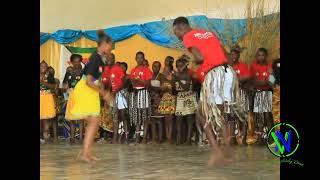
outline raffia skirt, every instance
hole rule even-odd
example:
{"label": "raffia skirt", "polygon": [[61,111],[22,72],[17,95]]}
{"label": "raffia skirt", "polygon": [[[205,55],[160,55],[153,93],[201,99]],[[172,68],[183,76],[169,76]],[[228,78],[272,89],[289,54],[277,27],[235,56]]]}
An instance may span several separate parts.
{"label": "raffia skirt", "polygon": [[213,130],[217,135],[217,132],[221,130],[222,126],[225,124],[223,114],[225,113],[220,111],[217,105],[221,105],[225,106],[225,102],[233,103],[233,107],[236,108],[240,103],[240,92],[236,74],[230,65],[225,65],[227,66],[222,65],[214,68],[207,73],[203,82],[200,94],[199,108],[199,112],[200,112],[202,116],[206,121],[205,128],[209,124],[211,124]]}

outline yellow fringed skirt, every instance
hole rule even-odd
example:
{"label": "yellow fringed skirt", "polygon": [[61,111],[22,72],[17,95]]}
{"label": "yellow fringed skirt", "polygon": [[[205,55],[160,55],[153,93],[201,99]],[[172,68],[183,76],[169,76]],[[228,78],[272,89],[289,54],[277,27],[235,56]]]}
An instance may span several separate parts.
{"label": "yellow fringed skirt", "polygon": [[[98,117],[100,116],[100,101],[99,92],[98,92],[91,88],[86,84],[86,77],[84,76],[77,84],[75,88],[73,93],[74,99],[74,105],[71,111],[73,118],[80,119],[84,119],[91,116]],[[98,84],[98,80],[94,82],[96,83],[94,84]]]}
{"label": "yellow fringed skirt", "polygon": [[54,99],[53,95],[49,92],[41,91],[40,94],[40,120],[50,119],[55,117],[56,116],[56,112]]}

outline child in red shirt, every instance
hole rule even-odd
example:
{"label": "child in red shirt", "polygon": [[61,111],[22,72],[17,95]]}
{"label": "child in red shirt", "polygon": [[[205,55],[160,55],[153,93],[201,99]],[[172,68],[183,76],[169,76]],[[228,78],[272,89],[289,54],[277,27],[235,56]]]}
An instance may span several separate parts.
{"label": "child in red shirt", "polygon": [[235,144],[236,142],[236,134],[234,134],[235,130],[236,126],[235,125],[236,121],[238,121],[240,125],[241,132],[241,136],[239,136],[241,139],[241,144],[247,145],[246,138],[247,140],[247,119],[250,107],[249,103],[250,101],[248,88],[245,87],[247,83],[250,78],[250,72],[249,67],[248,65],[244,63],[239,61],[240,57],[240,54],[241,50],[239,46],[235,46],[231,49],[230,54],[230,61],[229,63],[233,68],[237,75],[239,84],[240,86],[240,96],[243,114],[243,117],[240,118],[233,115],[235,113],[225,112],[227,113],[227,117],[229,121],[229,126],[231,130],[230,130],[233,134],[230,136],[232,136],[231,143]]}
{"label": "child in red shirt", "polygon": [[254,105],[253,109],[255,122],[256,126],[256,133],[258,136],[258,144],[262,144],[263,140],[266,140],[268,131],[272,126],[272,88],[271,84],[269,80],[270,75],[272,72],[272,64],[267,62],[267,57],[268,53],[265,48],[259,48],[256,55],[256,59],[253,63],[251,69],[251,75],[253,78],[253,84],[256,90],[254,98]]}
{"label": "child in red shirt", "polygon": [[[108,57],[107,62],[107,67],[105,67],[105,72],[104,70],[102,81],[107,87],[114,95],[115,97],[114,101],[110,104],[111,108],[111,112],[113,121],[113,138],[112,143],[117,145],[119,137],[118,139],[119,134],[118,133],[119,123],[122,122],[127,125],[126,111],[127,111],[128,106],[127,99],[128,95],[127,91],[123,90],[125,74],[122,68],[117,64],[115,64],[115,56],[116,55],[112,54]],[[125,128],[126,131],[129,128]],[[124,132],[127,134],[128,132],[129,131]]]}
{"label": "child in red shirt", "polygon": [[[130,78],[133,86],[133,92],[130,93],[129,106],[129,111],[131,124],[134,124],[136,128],[136,143],[140,143],[141,136],[143,135],[144,137],[144,142],[146,142],[146,132],[143,132],[143,129],[145,129],[149,122],[151,110],[149,93],[147,89],[146,89],[149,82],[152,78],[152,74],[151,70],[143,65],[143,63],[145,59],[144,53],[142,52],[137,52],[136,54],[136,58],[137,66],[131,70],[130,74]],[[142,128],[140,127],[143,126]]]}

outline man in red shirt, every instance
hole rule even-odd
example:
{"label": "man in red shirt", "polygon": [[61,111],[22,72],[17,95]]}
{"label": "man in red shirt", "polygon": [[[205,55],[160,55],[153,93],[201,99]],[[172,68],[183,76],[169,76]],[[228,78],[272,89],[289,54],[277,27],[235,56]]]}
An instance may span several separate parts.
{"label": "man in red shirt", "polygon": [[272,108],[272,86],[269,80],[270,76],[272,72],[272,64],[267,62],[267,57],[268,53],[265,48],[259,48],[256,55],[256,59],[253,63],[251,69],[251,75],[253,78],[253,84],[255,88],[256,92],[255,92],[253,109],[255,122],[256,126],[256,133],[258,136],[258,143],[263,145],[263,140],[266,140],[268,131],[273,125]]}
{"label": "man in red shirt", "polygon": [[232,70],[231,66],[228,65],[227,58],[219,40],[213,33],[205,30],[196,30],[191,28],[188,21],[185,17],[177,17],[173,23],[173,29],[176,36],[181,40],[183,40],[185,46],[193,55],[197,64],[201,64],[197,72],[198,79],[202,82],[202,86],[198,111],[197,116],[200,120],[203,127],[204,126],[205,131],[211,145],[216,151],[214,155],[212,155],[208,163],[209,165],[213,165],[216,161],[222,157],[222,152],[218,145],[218,144],[212,131],[216,133],[222,129],[225,144],[229,147],[229,137],[223,116],[224,111],[223,109],[225,102],[234,102],[234,84],[233,82],[236,78],[235,72]]}
{"label": "man in red shirt", "polygon": [[[250,107],[249,102],[249,90],[247,85],[250,78],[250,72],[249,67],[246,63],[240,62],[240,56],[241,48],[237,45],[231,49],[230,54],[230,61],[229,63],[233,68],[237,75],[239,82],[238,80],[240,87],[240,97],[242,108],[243,114],[244,116],[240,118],[237,118],[239,121],[241,127],[242,143],[242,144],[247,145],[246,138],[247,140],[247,120]],[[228,116],[228,120],[231,120],[229,124],[231,129],[231,132],[235,132],[235,118],[231,117],[231,114],[235,114],[233,113],[227,112],[229,117]],[[236,143],[235,134],[232,134],[233,138],[232,139],[232,143]],[[241,121],[243,120],[244,122]]]}
{"label": "man in red shirt", "polygon": [[141,136],[144,136],[144,140],[146,143],[146,135],[143,131],[148,124],[150,119],[151,109],[148,90],[146,89],[149,82],[152,78],[152,74],[151,70],[147,67],[144,66],[143,63],[145,59],[144,53],[140,51],[136,53],[136,58],[137,66],[131,70],[130,74],[130,78],[133,86],[133,91],[130,95],[129,102],[129,109],[130,119],[131,123],[135,124],[136,130],[136,143],[140,143]]}
{"label": "man in red shirt", "polygon": [[[125,74],[123,70],[119,65],[115,64],[115,56],[116,55],[112,54],[108,57],[107,62],[107,66],[106,66],[102,76],[102,81],[110,91],[114,94],[115,98],[112,104],[110,104],[111,106],[111,111],[113,122],[113,138],[112,143],[117,145],[118,141],[118,134],[119,122],[123,122],[126,135],[129,133],[128,130],[128,120],[126,114],[126,110],[128,106],[127,100],[128,92],[122,88],[124,86],[124,82]],[[128,139],[125,140],[128,141]]]}

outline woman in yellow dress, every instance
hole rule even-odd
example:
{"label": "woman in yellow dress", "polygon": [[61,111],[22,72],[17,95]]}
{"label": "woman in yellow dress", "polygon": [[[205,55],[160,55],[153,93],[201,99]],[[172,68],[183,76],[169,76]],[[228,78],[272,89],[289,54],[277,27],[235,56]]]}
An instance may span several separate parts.
{"label": "woman in yellow dress", "polygon": [[112,38],[105,34],[103,30],[99,30],[97,33],[98,39],[98,46],[96,52],[92,53],[90,57],[87,65],[84,69],[83,75],[81,80],[76,84],[74,91],[74,105],[71,111],[71,113],[75,118],[80,119],[85,119],[88,123],[83,144],[83,149],[80,153],[81,159],[89,163],[93,162],[98,160],[98,158],[92,155],[91,149],[94,142],[94,138],[99,126],[100,122],[100,99],[99,94],[107,100],[109,100],[109,94],[104,90],[103,90],[99,84],[101,75],[103,71],[104,67],[106,63],[106,56],[111,53],[112,47]]}
{"label": "woman in yellow dress", "polygon": [[73,91],[76,85],[80,80],[83,72],[81,64],[82,60],[82,56],[78,54],[72,54],[70,58],[71,64],[72,62],[72,67],[68,67],[63,81],[63,85],[64,89],[68,94],[68,99],[65,116],[65,119],[69,121],[70,123],[70,142],[71,144],[75,143],[75,127],[76,123],[79,123],[80,136],[79,137],[80,142],[82,142],[83,138],[83,132],[84,124],[82,119],[78,119],[72,116],[71,111],[74,105],[74,95]]}
{"label": "woman in yellow dress", "polygon": [[50,136],[49,131],[49,120],[55,117],[56,116],[56,112],[54,98],[52,93],[51,90],[55,88],[55,81],[53,76],[49,73],[48,68],[48,64],[44,61],[43,60],[40,64],[40,129],[43,123],[44,128],[43,131],[43,137],[45,141],[48,141]]}

